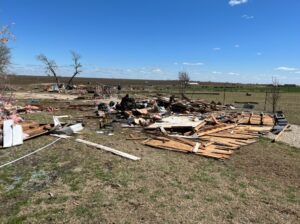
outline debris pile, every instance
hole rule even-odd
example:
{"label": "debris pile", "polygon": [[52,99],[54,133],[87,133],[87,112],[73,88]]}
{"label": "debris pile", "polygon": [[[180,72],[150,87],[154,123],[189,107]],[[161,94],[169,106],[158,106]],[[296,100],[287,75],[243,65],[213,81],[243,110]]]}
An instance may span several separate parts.
{"label": "debris pile", "polygon": [[285,127],[286,126],[288,125],[288,122],[285,117],[282,111],[278,111],[280,112],[276,112],[274,116],[275,116],[275,126],[273,128],[272,132],[275,134],[279,134]]}
{"label": "debris pile", "polygon": [[53,116],[54,124],[43,124],[33,121],[24,121],[16,123],[14,119],[7,119],[0,122],[0,144],[5,148],[23,144],[23,140],[24,141],[46,134],[52,133],[58,135],[72,135],[77,133],[84,129],[82,123],[61,123],[58,118],[66,117],[68,116]]}
{"label": "debris pile", "polygon": [[[120,127],[127,128],[133,128],[137,127],[143,130],[144,136],[140,137],[131,136],[126,140],[143,140],[142,144],[156,148],[188,153],[193,153],[197,155],[219,159],[228,159],[239,147],[251,144],[256,142],[258,137],[272,131],[276,133],[282,132],[287,125],[287,121],[282,112],[276,113],[275,115],[261,112],[239,112],[233,109],[232,105],[224,105],[213,101],[209,103],[202,100],[191,100],[184,96],[182,100],[177,99],[173,96],[169,97],[157,97],[141,99],[136,99],[127,95],[119,102],[99,100],[91,104],[65,105],[64,109],[77,109],[87,114],[95,111],[94,115],[84,115],[83,119],[87,118],[98,119],[100,129],[113,122],[122,123]],[[80,132],[83,128],[82,122],[61,123],[58,119],[68,117],[66,116],[53,116],[53,124],[41,124],[37,122],[22,121],[22,117],[18,116],[21,112],[30,113],[43,110],[50,111],[57,110],[54,108],[46,109],[39,105],[32,105],[30,104],[23,107],[5,107],[1,112],[1,116],[4,120],[0,121],[0,137],[3,147],[8,147],[21,144],[26,140],[48,133],[58,136],[72,135]],[[84,140],[77,140],[79,142],[94,146],[136,160],[136,158],[118,151],[98,144],[87,142]],[[104,133],[103,130],[95,133]]]}
{"label": "debris pile", "polygon": [[[166,98],[159,98],[148,100],[138,101],[126,95],[122,100],[120,105],[116,107],[117,114],[123,114],[127,119],[127,124],[121,127],[138,127],[142,126],[148,138],[142,144],[156,148],[184,152],[194,153],[198,155],[220,159],[228,159],[238,147],[255,143],[260,135],[270,132],[274,125],[275,120],[272,114],[243,112],[230,111],[230,107],[215,102],[209,103],[199,100],[195,101],[187,100],[175,100],[174,97]],[[132,136],[130,139],[136,139]],[[104,108],[102,104],[101,108]]]}
{"label": "debris pile", "polygon": [[[219,159],[227,159],[237,149],[241,146],[243,146],[255,143],[257,138],[262,134],[268,132],[272,129],[272,126],[268,126],[270,123],[268,119],[268,125],[261,125],[262,116],[260,117],[260,121],[258,121],[258,116],[254,115],[252,120],[247,117],[248,121],[245,121],[245,117],[238,113],[236,117],[241,117],[236,123],[234,118],[230,123],[222,123],[211,114],[211,119],[207,118],[201,121],[196,122],[193,120],[187,121],[188,117],[175,116],[166,118],[163,123],[157,122],[145,128],[147,130],[154,128],[160,128],[161,134],[158,132],[150,138],[143,142],[146,145],[157,148],[185,152],[194,153],[198,155]],[[178,121],[173,123],[166,123],[165,120],[176,120]],[[265,115],[262,117],[268,117],[271,115]],[[182,119],[182,123],[177,122]],[[181,131],[181,135],[177,133]],[[250,119],[252,122],[249,124]]]}

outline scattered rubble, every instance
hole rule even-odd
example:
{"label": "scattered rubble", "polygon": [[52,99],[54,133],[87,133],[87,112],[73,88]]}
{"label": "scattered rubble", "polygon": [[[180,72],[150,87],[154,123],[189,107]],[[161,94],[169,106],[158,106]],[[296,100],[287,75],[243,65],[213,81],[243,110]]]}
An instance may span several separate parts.
{"label": "scattered rubble", "polygon": [[[282,112],[271,114],[255,112],[237,112],[232,105],[223,105],[219,102],[217,103],[213,101],[209,103],[202,100],[192,100],[182,95],[183,100],[179,100],[173,96],[169,97],[158,97],[139,99],[132,98],[128,94],[119,102],[98,100],[91,104],[74,104],[65,106],[65,108],[89,112],[95,115],[86,115],[81,119],[98,119],[100,131],[96,133],[105,134],[109,136],[114,135],[111,128],[107,131],[102,128],[110,127],[113,122],[121,123],[121,127],[126,128],[142,128],[143,136],[136,137],[132,136],[126,140],[143,140],[143,144],[151,147],[189,153],[193,153],[197,155],[219,159],[228,159],[239,147],[250,144],[255,143],[258,137],[266,134],[272,131],[276,134],[283,132],[287,126],[287,122]],[[8,147],[21,144],[26,140],[48,133],[54,136],[61,136],[66,138],[83,130],[84,126],[81,122],[61,123],[59,119],[68,116],[53,116],[54,124],[40,124],[36,122],[24,121],[19,114],[23,113],[30,113],[38,111],[52,111],[56,108],[46,109],[39,105],[29,104],[21,108],[11,106],[6,106],[1,112],[2,117],[1,130],[3,130],[0,135],[3,146]],[[82,140],[77,140],[79,142],[105,149],[101,146]]]}

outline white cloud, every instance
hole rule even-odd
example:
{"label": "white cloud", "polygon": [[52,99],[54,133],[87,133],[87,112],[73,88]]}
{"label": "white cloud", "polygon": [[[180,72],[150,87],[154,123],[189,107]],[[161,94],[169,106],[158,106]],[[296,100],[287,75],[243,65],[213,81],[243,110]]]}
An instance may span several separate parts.
{"label": "white cloud", "polygon": [[220,51],[222,49],[218,47],[216,47],[212,49],[214,50],[212,51]]}
{"label": "white cloud", "polygon": [[235,44],[234,46],[235,48],[239,48],[241,46],[239,44]]}
{"label": "white cloud", "polygon": [[241,16],[243,17],[242,18],[247,20],[251,20],[254,19],[254,16],[250,16],[250,15],[245,14]]}
{"label": "white cloud", "polygon": [[240,76],[240,74],[238,73],[233,72],[229,72],[228,75],[236,76]]}
{"label": "white cloud", "polygon": [[292,67],[289,67],[281,66],[276,68],[273,70],[280,71],[297,71],[297,69]]}
{"label": "white cloud", "polygon": [[257,52],[256,54],[257,56],[261,56],[262,54],[262,52]]}
{"label": "white cloud", "polygon": [[201,62],[184,62],[181,64],[189,66],[201,66],[205,64]]}
{"label": "white cloud", "polygon": [[295,74],[300,74],[300,71],[296,71]]}
{"label": "white cloud", "polygon": [[222,74],[222,72],[214,71],[212,71],[212,74]]}
{"label": "white cloud", "polygon": [[247,0],[230,0],[229,3],[230,6],[234,6],[246,3],[249,1]]}
{"label": "white cloud", "polygon": [[156,68],[151,70],[153,71],[151,72],[156,73],[162,73],[162,70],[160,68]]}

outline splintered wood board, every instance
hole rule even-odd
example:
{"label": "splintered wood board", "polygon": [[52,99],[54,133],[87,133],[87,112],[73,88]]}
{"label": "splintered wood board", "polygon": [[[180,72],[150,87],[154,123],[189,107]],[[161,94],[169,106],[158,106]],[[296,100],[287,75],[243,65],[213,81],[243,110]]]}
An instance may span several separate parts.
{"label": "splintered wood board", "polygon": [[250,124],[256,125],[260,125],[261,123],[261,115],[253,114],[250,118]]}
{"label": "splintered wood board", "polygon": [[271,131],[272,127],[268,126],[256,126],[246,125],[242,125],[244,126],[239,126],[236,128],[255,132],[267,132]]}
{"label": "splintered wood board", "polygon": [[23,131],[30,130],[28,129],[39,127],[39,123],[38,123],[34,121],[30,121],[28,122],[22,122],[21,125],[23,129]]}
{"label": "splintered wood board", "polygon": [[209,137],[205,136],[200,139],[212,142],[223,145],[235,148],[241,147],[240,146],[245,144],[234,141],[234,139],[230,139],[215,137]]}
{"label": "splintered wood board", "polygon": [[242,116],[238,121],[238,123],[243,124],[248,124],[250,120],[250,115],[242,115]]}
{"label": "splintered wood board", "polygon": [[175,151],[190,153],[192,153],[203,156],[208,157],[219,159],[225,159],[229,158],[230,154],[230,152],[226,151],[222,152],[221,150],[211,148],[205,149],[207,148],[202,148],[198,151],[197,152],[193,152],[194,147],[188,144],[187,144],[173,140],[154,139],[149,139],[143,142],[144,144],[152,147],[157,148]]}
{"label": "splintered wood board", "polygon": [[259,137],[259,134],[256,132],[251,131],[247,130],[239,129],[240,128],[236,128],[228,130],[227,130],[215,133],[217,134],[232,135],[236,135],[249,136],[249,138],[258,137]]}
{"label": "splintered wood board", "polygon": [[78,142],[94,147],[101,149],[105,151],[107,151],[122,157],[136,161],[136,160],[140,160],[141,158],[118,150],[102,145],[88,141],[80,139],[76,139],[76,142]]}
{"label": "splintered wood board", "polygon": [[248,140],[249,139],[255,138],[257,136],[248,135],[236,134],[232,134],[228,133],[230,134],[216,133],[212,133],[214,134],[209,134],[206,136],[218,137],[225,138],[240,139]]}
{"label": "splintered wood board", "polygon": [[151,146],[165,149],[176,150],[190,152],[194,151],[193,150],[193,146],[189,145],[185,143],[180,142],[172,140],[165,140],[155,139],[152,139],[144,141],[144,144]]}
{"label": "splintered wood board", "polygon": [[218,132],[229,129],[236,127],[236,124],[231,124],[233,125],[228,125],[221,127],[217,127],[210,130],[204,131],[200,131],[197,133],[199,137],[202,136]]}
{"label": "splintered wood board", "polygon": [[263,125],[269,126],[273,126],[274,124],[274,120],[273,116],[269,115],[263,115],[262,121]]}
{"label": "splintered wood board", "polygon": [[48,133],[49,133],[50,128],[51,130],[51,125],[49,124],[43,124],[45,125],[41,125],[35,128],[27,129],[29,130],[24,131],[24,133],[28,135],[24,140],[26,140],[37,137],[38,136]]}

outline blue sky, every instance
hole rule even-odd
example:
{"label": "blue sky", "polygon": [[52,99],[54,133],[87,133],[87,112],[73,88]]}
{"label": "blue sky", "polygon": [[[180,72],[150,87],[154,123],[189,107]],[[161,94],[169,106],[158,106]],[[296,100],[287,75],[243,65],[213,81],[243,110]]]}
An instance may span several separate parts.
{"label": "blue sky", "polygon": [[59,66],[59,74],[65,76],[72,75],[70,50],[74,50],[82,55],[83,71],[82,76],[122,78],[157,79],[177,79],[178,71],[183,70],[189,72],[192,80],[253,83],[270,83],[273,76],[277,77],[281,83],[293,83],[300,84],[300,12],[300,0],[294,0],[116,0],[0,0],[0,25],[13,24],[11,28],[17,39],[8,44],[12,49],[13,63],[10,70],[16,74],[37,75],[43,75],[43,69],[35,56],[42,53],[55,60]]}

